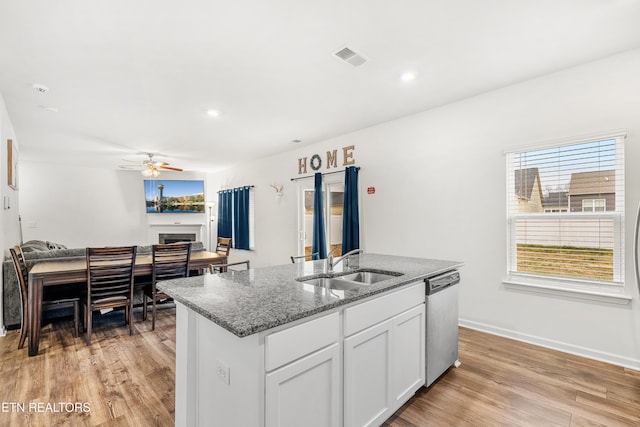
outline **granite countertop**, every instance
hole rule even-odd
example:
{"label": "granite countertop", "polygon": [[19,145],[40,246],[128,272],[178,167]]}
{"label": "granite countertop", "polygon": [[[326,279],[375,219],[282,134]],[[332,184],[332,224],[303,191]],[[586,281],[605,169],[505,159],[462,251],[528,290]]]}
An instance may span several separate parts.
{"label": "granite countertop", "polygon": [[324,276],[325,260],[283,265],[213,275],[208,273],[204,275],[158,282],[157,288],[181,303],[239,337],[247,336],[362,299],[424,279],[462,266],[461,262],[372,254],[351,255],[349,267],[343,269],[343,262],[337,265],[334,272],[336,276],[360,270],[401,273],[401,275],[376,283],[349,290],[333,290],[298,281],[299,278],[310,279]]}

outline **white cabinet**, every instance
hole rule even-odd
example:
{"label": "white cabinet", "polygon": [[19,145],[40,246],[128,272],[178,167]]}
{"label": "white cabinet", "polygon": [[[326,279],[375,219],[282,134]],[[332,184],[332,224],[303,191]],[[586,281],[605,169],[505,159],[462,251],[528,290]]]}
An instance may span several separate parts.
{"label": "white cabinet", "polygon": [[336,343],[331,346],[289,364],[266,375],[266,404],[265,423],[267,427],[298,427],[303,426],[316,427],[339,426],[341,402],[340,345]]}
{"label": "white cabinet", "polygon": [[[345,330],[360,329],[369,323],[368,328],[344,339],[344,427],[357,426],[372,426],[379,425],[387,419],[423,385],[425,380],[425,325],[424,284],[420,284],[354,307],[353,311],[345,310]],[[387,320],[380,321],[381,312]],[[379,321],[371,327],[371,321]]]}
{"label": "white cabinet", "polygon": [[392,352],[393,369],[392,374],[393,384],[392,411],[398,410],[425,382],[425,341],[426,337],[425,326],[425,304],[420,305],[397,316],[393,319]]}
{"label": "white cabinet", "polygon": [[265,332],[239,338],[185,305],[177,303],[176,350],[176,425],[186,427],[211,425],[273,427],[338,427],[380,425],[394,413],[424,382],[425,360],[425,303],[424,281],[406,286]]}
{"label": "white cabinet", "polygon": [[344,360],[345,426],[359,426],[380,425],[388,416],[391,400],[391,321],[386,321],[357,334],[345,339],[344,344]]}
{"label": "white cabinet", "polygon": [[271,371],[322,348],[330,345],[338,341],[340,337],[340,317],[338,311],[330,314],[308,321],[268,335],[265,338],[265,367],[266,371]]}
{"label": "white cabinet", "polygon": [[335,312],[265,336],[265,419],[265,427],[297,427],[301,426],[338,427],[341,421],[342,385],[340,331],[340,314]]}

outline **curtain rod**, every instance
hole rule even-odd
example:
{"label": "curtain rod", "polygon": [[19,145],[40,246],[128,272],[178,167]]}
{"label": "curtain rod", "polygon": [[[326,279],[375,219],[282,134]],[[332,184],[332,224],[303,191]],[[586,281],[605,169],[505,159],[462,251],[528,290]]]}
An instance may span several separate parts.
{"label": "curtain rod", "polygon": [[[310,175],[302,177],[290,178],[290,181],[295,181],[305,179],[312,178],[316,175],[314,174],[315,175]],[[328,175],[345,172],[346,169],[343,170],[330,172],[322,173],[321,175],[323,176]],[[355,166],[356,170],[360,170],[360,167],[356,167]]]}
{"label": "curtain rod", "polygon": [[[252,185],[242,185],[244,186],[234,187],[237,188],[248,187],[253,188],[256,186]],[[216,191],[218,192],[230,190],[232,190],[235,188],[230,188],[228,189],[223,189]]]}

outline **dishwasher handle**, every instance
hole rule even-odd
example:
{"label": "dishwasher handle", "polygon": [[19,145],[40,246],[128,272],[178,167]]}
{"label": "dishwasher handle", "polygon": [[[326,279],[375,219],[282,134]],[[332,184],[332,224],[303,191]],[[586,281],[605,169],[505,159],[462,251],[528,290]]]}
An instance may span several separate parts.
{"label": "dishwasher handle", "polygon": [[457,270],[453,270],[443,274],[425,279],[426,287],[426,293],[427,295],[435,293],[448,287],[460,283],[460,274]]}

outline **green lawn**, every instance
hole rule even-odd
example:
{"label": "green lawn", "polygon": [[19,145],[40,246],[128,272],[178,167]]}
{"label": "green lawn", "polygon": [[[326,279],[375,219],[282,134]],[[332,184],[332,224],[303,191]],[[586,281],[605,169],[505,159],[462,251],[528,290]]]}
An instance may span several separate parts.
{"label": "green lawn", "polygon": [[523,244],[517,244],[518,272],[560,276],[608,281],[613,281],[613,249],[588,248],[564,246],[550,246]]}

